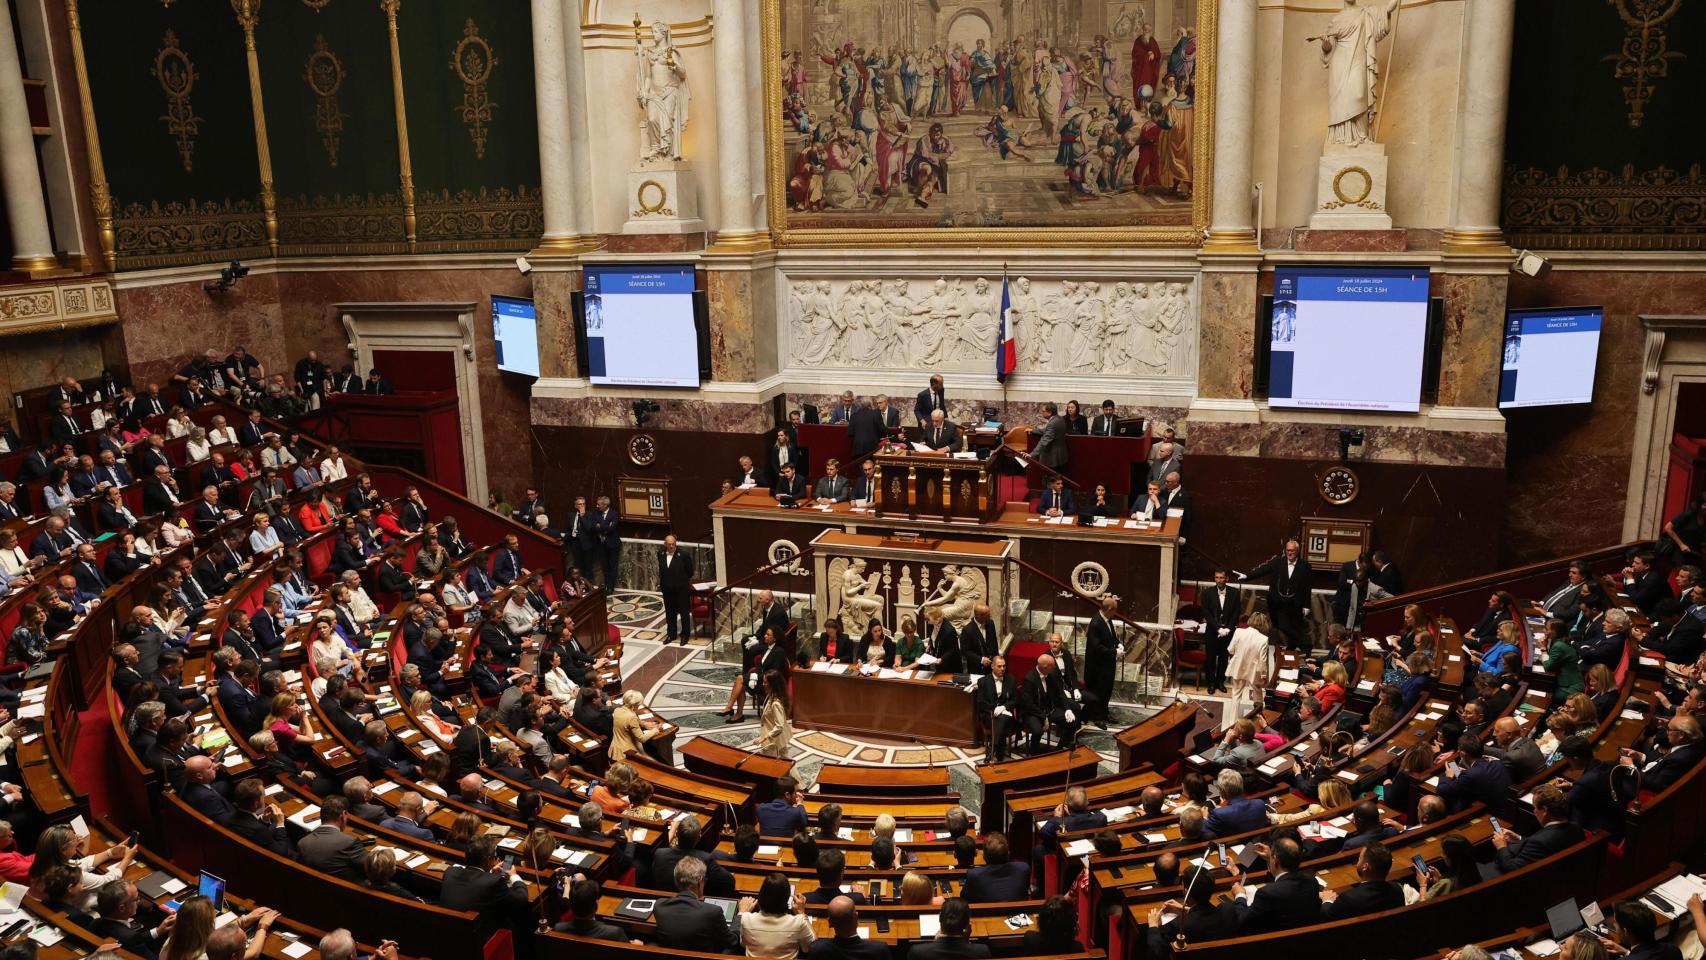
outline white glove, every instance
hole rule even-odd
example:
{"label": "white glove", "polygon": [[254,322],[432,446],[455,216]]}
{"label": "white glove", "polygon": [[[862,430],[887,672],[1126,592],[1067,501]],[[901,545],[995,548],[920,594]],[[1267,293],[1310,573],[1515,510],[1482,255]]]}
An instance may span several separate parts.
{"label": "white glove", "polygon": [[1117,658],[1123,659],[1126,653],[1126,646],[1122,643],[1117,646]]}
{"label": "white glove", "polygon": [[1076,717],[1073,711],[1067,710],[1064,715],[1067,723],[1073,723],[1076,721]]}
{"label": "white glove", "polygon": [[748,673],[747,682],[749,687],[756,689],[758,686],[758,673],[755,671]]}
{"label": "white glove", "polygon": [[1075,701],[1082,701],[1082,691],[1075,689],[1072,692]]}
{"label": "white glove", "polygon": [[1239,571],[1236,575],[1236,580],[1242,581],[1248,579],[1247,574]]}
{"label": "white glove", "polygon": [[994,709],[993,714],[995,716],[1010,716],[1008,709],[1004,706],[998,706]]}
{"label": "white glove", "polygon": [[1217,635],[1220,637],[1227,637],[1232,632],[1230,628],[1223,628],[1218,628]]}
{"label": "white glove", "polygon": [[744,646],[749,649],[756,646],[759,642],[758,637],[749,637]]}

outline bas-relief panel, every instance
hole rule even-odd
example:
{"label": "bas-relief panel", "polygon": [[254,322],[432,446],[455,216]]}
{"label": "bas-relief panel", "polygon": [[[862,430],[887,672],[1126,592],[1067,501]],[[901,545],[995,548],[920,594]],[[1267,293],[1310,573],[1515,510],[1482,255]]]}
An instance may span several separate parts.
{"label": "bas-relief panel", "polygon": [[1192,202],[1205,184],[1212,55],[1198,46],[1197,0],[1058,0],[1028,3],[994,0],[767,0],[764,8],[775,46],[766,52],[773,212],[785,230],[903,230],[936,227],[1188,227],[1207,204]]}
{"label": "bas-relief panel", "polygon": [[[843,368],[991,373],[1005,295],[999,278],[811,279],[790,275],[784,279],[788,300],[782,349],[787,370]],[[1183,280],[1065,279],[1014,277],[1006,290],[1008,335],[1016,340],[1016,374],[1091,375],[1137,382],[1187,382],[1195,375],[1197,326],[1192,284]]]}

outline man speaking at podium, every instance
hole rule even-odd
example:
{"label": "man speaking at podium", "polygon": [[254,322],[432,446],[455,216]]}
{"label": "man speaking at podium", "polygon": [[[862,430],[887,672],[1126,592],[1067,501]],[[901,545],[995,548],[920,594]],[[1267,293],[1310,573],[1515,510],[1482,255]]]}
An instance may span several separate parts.
{"label": "man speaking at podium", "polygon": [[924,427],[922,442],[933,451],[939,453],[951,453],[960,440],[957,426],[946,422],[944,412],[939,408],[931,412],[928,426]]}

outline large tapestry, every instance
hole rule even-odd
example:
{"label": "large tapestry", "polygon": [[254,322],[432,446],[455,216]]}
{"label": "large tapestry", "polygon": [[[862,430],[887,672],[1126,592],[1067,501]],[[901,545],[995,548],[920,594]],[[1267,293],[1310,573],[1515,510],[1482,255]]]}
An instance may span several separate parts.
{"label": "large tapestry", "polygon": [[1206,219],[1212,66],[1212,5],[1199,23],[1199,0],[1056,0],[1046,3],[1011,0],[765,0],[770,190],[773,232],[782,243],[936,240],[958,227],[967,241],[1034,239],[1037,230],[1098,230],[1105,239],[1189,242],[1191,227]]}
{"label": "large tapestry", "polygon": [[1522,246],[1575,249],[1706,249],[1706,132],[1699,123],[1700,104],[1706,97],[1706,4],[1669,0],[1615,0],[1571,5],[1570,16],[1559,17],[1553,0],[1519,0],[1512,68],[1502,223],[1509,242]]}

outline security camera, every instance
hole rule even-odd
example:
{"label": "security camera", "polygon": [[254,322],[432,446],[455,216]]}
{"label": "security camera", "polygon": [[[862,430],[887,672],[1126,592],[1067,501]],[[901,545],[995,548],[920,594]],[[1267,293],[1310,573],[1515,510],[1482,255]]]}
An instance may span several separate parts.
{"label": "security camera", "polygon": [[250,269],[237,260],[232,260],[221,271],[218,279],[204,284],[204,292],[211,294],[222,294],[234,288],[238,281],[249,274]]}
{"label": "security camera", "polygon": [[518,272],[525,276],[531,273],[532,267],[530,263],[525,256],[518,256],[515,260],[515,265]]}
{"label": "security camera", "polygon": [[658,413],[662,408],[657,402],[648,400],[635,400],[631,405],[635,428],[639,429],[644,427],[651,414]]}
{"label": "security camera", "polygon": [[1514,259],[1511,268],[1512,272],[1534,278],[1541,278],[1548,274],[1552,268],[1550,261],[1538,254],[1528,250],[1517,250],[1514,255]]}

